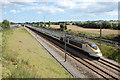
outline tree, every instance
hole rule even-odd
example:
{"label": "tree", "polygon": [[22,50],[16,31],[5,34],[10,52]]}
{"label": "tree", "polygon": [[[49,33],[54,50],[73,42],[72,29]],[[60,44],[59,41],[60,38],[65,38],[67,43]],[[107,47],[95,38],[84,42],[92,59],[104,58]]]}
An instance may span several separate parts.
{"label": "tree", "polygon": [[40,24],[40,22],[36,22],[36,26],[39,26]]}
{"label": "tree", "polygon": [[[116,25],[117,29],[120,30],[120,23],[118,23],[118,25]],[[118,27],[117,26],[118,26]]]}
{"label": "tree", "polygon": [[67,25],[64,25],[64,30],[67,30]]}
{"label": "tree", "polygon": [[49,28],[51,24],[51,23],[49,20],[48,25]]}
{"label": "tree", "polygon": [[12,22],[10,24],[12,25],[16,23]]}
{"label": "tree", "polygon": [[60,30],[62,31],[67,30],[67,26],[66,25],[61,23],[60,26]]}
{"label": "tree", "polygon": [[43,23],[40,23],[40,27],[43,27]]}
{"label": "tree", "polygon": [[62,24],[60,24],[60,30],[63,31],[64,29],[64,25]]}
{"label": "tree", "polygon": [[105,21],[103,21],[102,24],[102,28],[109,29],[107,28],[111,28],[111,24],[109,22]]}
{"label": "tree", "polygon": [[5,29],[10,28],[10,22],[7,20],[3,20],[2,24],[2,28]]}

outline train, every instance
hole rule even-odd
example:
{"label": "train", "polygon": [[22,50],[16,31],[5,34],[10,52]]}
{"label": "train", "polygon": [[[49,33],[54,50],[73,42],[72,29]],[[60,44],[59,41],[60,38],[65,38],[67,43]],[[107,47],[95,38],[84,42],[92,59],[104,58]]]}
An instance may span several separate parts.
{"label": "train", "polygon": [[25,26],[36,30],[43,33],[48,35],[59,40],[63,42],[66,42],[66,44],[70,45],[83,51],[88,53],[90,56],[98,58],[102,57],[102,54],[99,48],[96,44],[92,42],[86,41],[81,40],[70,37],[68,37],[65,35],[60,34],[55,31],[50,31],[46,29],[42,28],[38,27],[40,28],[31,26],[28,25],[25,25]]}

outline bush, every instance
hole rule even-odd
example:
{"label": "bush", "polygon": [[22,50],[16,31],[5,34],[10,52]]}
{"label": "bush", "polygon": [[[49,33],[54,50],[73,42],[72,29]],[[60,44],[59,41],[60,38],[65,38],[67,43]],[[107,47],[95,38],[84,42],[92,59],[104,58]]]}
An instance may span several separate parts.
{"label": "bush", "polygon": [[10,28],[10,22],[7,20],[3,20],[2,24],[2,28],[5,29]]}
{"label": "bush", "polygon": [[62,31],[67,30],[67,26],[64,24],[60,24],[60,30]]}

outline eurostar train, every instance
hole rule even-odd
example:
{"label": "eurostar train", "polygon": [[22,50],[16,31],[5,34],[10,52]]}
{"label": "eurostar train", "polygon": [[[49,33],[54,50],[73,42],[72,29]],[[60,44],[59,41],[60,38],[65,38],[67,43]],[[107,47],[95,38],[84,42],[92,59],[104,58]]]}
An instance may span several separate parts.
{"label": "eurostar train", "polygon": [[89,55],[95,57],[99,58],[103,55],[102,54],[98,46],[94,43],[90,42],[77,39],[71,38],[72,37],[67,37],[54,31],[50,31],[46,29],[42,28],[39,28],[27,25],[26,27],[29,27],[36,30],[48,35],[54,37],[52,38],[56,38],[63,42],[67,41],[66,42],[66,44],[68,44],[77,48],[84,51],[85,52],[89,53]]}

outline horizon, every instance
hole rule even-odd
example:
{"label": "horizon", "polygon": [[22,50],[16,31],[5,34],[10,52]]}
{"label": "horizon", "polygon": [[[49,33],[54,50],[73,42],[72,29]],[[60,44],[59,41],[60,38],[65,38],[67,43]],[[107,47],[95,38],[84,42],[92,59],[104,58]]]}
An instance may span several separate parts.
{"label": "horizon", "polygon": [[[120,20],[94,20],[89,22],[96,22],[103,21],[114,22],[118,22]],[[90,20],[86,21],[50,21],[51,22],[88,22]],[[33,22],[29,21],[25,21],[27,22],[13,22],[14,23],[24,23],[29,22],[27,23],[39,22],[43,22],[44,24],[44,21],[31,21]],[[49,21],[45,21],[45,23],[49,22]],[[7,21],[11,22],[13,21],[9,21],[9,20]],[[8,19],[4,19],[6,20]],[[0,21],[0,23],[1,23],[1,22]]]}

